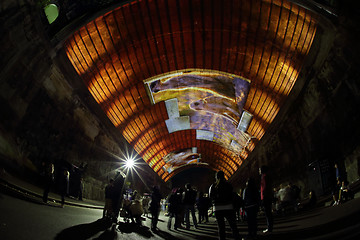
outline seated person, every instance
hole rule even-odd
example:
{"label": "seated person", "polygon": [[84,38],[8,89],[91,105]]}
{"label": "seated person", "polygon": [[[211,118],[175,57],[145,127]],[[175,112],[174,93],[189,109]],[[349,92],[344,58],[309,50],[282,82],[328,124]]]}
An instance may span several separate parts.
{"label": "seated person", "polygon": [[338,199],[339,203],[341,202],[345,202],[349,200],[354,198],[354,195],[352,191],[349,186],[349,182],[347,181],[342,181],[341,186],[339,190],[339,195]]}
{"label": "seated person", "polygon": [[309,193],[309,200],[304,204],[303,209],[310,209],[316,207],[317,202],[317,198],[315,193],[314,190],[311,190]]}
{"label": "seated person", "polygon": [[285,211],[285,207],[286,208],[291,205],[292,200],[291,195],[291,190],[290,185],[286,185],[285,187],[281,184],[278,192],[279,206],[279,211]]}

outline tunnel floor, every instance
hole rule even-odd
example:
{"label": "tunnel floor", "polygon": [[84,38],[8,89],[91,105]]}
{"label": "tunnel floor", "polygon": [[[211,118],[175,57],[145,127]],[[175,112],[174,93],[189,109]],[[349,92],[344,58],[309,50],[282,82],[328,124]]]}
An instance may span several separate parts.
{"label": "tunnel floor", "polygon": [[[262,230],[266,228],[265,220],[264,216],[260,214],[258,218],[258,239],[360,239],[360,199],[358,193],[354,199],[337,206],[330,206],[327,204],[324,206],[305,211],[300,211],[282,216],[275,216],[274,223],[274,231],[269,235],[263,235]],[[154,232],[150,230],[151,221],[150,217],[143,216],[142,226],[140,227],[134,224],[125,222],[123,218],[118,218],[118,224],[110,226],[105,226],[101,214],[103,206],[102,202],[94,201],[85,199],[82,201],[66,197],[65,208],[84,208],[96,215],[99,215],[99,220],[92,222],[99,227],[104,227],[105,235],[101,238],[92,238],[76,237],[77,231],[70,239],[169,239],[173,240],[180,239],[218,239],[217,234],[217,225],[214,217],[209,217],[209,223],[201,223],[197,230],[193,226],[188,230],[184,229],[172,230],[167,230],[167,224],[168,218],[163,211],[160,214],[158,226],[158,231]],[[1,174],[0,182],[1,192],[26,201],[38,204],[40,208],[60,207],[58,194],[49,193],[50,202],[46,205],[42,203],[41,199],[42,189],[25,182],[10,175]],[[246,222],[237,221],[237,225],[241,236],[245,237],[247,233],[247,226]],[[231,230],[227,224],[227,239],[232,239]],[[69,232],[68,228],[62,231]]]}

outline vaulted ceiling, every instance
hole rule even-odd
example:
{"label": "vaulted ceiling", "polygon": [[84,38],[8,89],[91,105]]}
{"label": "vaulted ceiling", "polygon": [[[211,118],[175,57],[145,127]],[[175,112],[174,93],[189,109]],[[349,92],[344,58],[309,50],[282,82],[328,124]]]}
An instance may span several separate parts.
{"label": "vaulted ceiling", "polygon": [[[287,1],[271,0],[140,0],[127,3],[86,24],[66,40],[65,47],[69,59],[92,95],[114,125],[137,152],[165,182],[179,172],[189,167],[201,166],[224,171],[227,178],[234,174],[251,153],[274,119],[286,100],[296,81],[304,61],[310,49],[316,30],[316,20],[309,11]],[[241,128],[241,116],[248,116],[249,124]]]}

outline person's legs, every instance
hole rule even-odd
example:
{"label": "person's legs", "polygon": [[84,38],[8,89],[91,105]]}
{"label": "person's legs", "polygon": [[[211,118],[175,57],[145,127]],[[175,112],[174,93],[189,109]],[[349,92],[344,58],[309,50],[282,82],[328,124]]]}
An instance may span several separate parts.
{"label": "person's legs", "polygon": [[272,232],[273,228],[273,223],[272,206],[272,201],[269,199],[267,199],[263,201],[263,204],[266,218],[267,222],[267,227],[268,227],[266,232]]}
{"label": "person's legs", "polygon": [[190,207],[189,205],[185,205],[185,220],[187,230],[189,227],[190,229]]}
{"label": "person's legs", "polygon": [[151,211],[151,217],[152,215],[151,222],[151,228],[152,230],[156,230],[157,226],[159,211],[158,209],[155,209]]}
{"label": "person's legs", "polygon": [[47,203],[48,197],[48,195],[52,186],[52,182],[51,180],[47,180],[45,184],[45,186],[43,196],[43,202],[46,203]]}
{"label": "person's legs", "polygon": [[61,194],[61,206],[63,207],[64,206],[65,198],[65,192],[64,192],[62,193]]}
{"label": "person's legs", "polygon": [[198,223],[201,223],[203,219],[203,214],[202,216],[203,212],[201,208],[198,208]]}
{"label": "person's legs", "polygon": [[178,228],[182,228],[183,218],[184,218],[183,215],[183,209],[179,209],[176,213],[175,220],[175,227]]}
{"label": "person's legs", "polygon": [[81,202],[83,200],[82,195],[82,188],[80,188],[79,192],[79,196],[78,198]]}
{"label": "person's legs", "polygon": [[151,213],[152,215],[151,224],[151,228],[152,230],[156,230],[157,226],[157,218],[155,213]]}
{"label": "person's legs", "polygon": [[43,194],[43,202],[46,203],[48,199],[49,188],[46,187]]}
{"label": "person's legs", "polygon": [[215,215],[217,222],[218,226],[219,238],[220,240],[224,240],[226,239],[225,228],[224,214],[223,211],[215,211]]}
{"label": "person's legs", "polygon": [[232,210],[226,210],[226,215],[225,215],[228,222],[231,228],[233,233],[234,239],[240,239],[239,232],[237,228],[236,221],[236,213]]}
{"label": "person's legs", "polygon": [[254,237],[257,235],[257,207],[254,207],[246,209],[247,218],[248,226],[248,232],[249,236]]}
{"label": "person's legs", "polygon": [[197,222],[197,218],[196,217],[194,205],[191,205],[189,209],[190,209],[191,212],[194,225],[195,229],[196,228],[198,227]]}
{"label": "person's legs", "polygon": [[174,213],[170,213],[169,215],[168,224],[167,222],[167,227],[170,231],[171,227],[171,224],[173,216],[174,218]]}

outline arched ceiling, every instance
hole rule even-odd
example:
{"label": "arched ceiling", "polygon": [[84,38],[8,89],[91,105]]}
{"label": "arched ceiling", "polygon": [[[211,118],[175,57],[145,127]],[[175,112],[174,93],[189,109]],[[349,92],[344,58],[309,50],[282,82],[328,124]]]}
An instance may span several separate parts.
{"label": "arched ceiling", "polygon": [[[66,40],[65,47],[69,59],[95,99],[112,122],[137,152],[165,182],[178,172],[191,166],[202,166],[224,171],[227,177],[231,176],[249,156],[272,122],[285,101],[296,81],[305,58],[311,46],[316,30],[316,21],[310,12],[288,1],[274,0],[188,0],[140,0],[127,3],[86,24]],[[250,121],[248,126],[239,127],[241,116],[248,116]],[[185,166],[178,167],[179,162],[193,164]]]}

